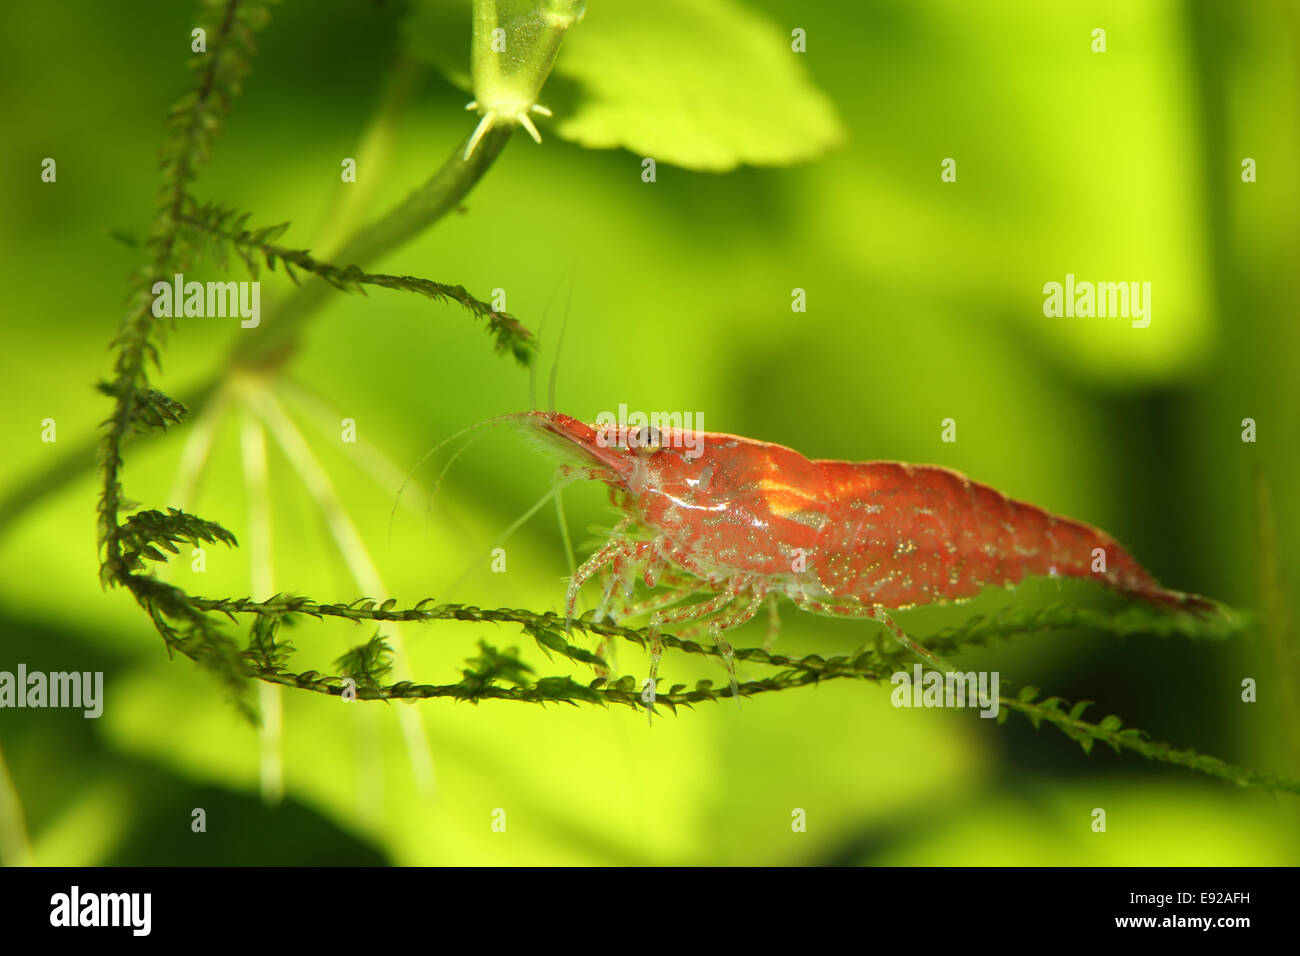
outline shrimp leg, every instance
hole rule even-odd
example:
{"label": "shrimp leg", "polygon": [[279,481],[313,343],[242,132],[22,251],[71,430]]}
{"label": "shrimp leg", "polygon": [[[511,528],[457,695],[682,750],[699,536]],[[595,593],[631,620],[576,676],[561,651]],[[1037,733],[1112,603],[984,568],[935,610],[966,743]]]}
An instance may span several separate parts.
{"label": "shrimp leg", "polygon": [[676,573],[670,569],[661,573],[657,571],[656,545],[652,542],[643,542],[636,545],[632,557],[622,556],[614,559],[612,572],[621,588],[621,604],[617,614],[611,613],[605,605],[613,595],[611,584],[606,581],[606,601],[602,605],[604,616],[614,621],[650,612],[664,606],[658,596],[653,596],[638,603],[634,601],[636,577],[643,576],[654,583],[650,586],[665,586],[684,593],[676,601],[700,591],[700,582],[685,575]]}
{"label": "shrimp leg", "polygon": [[649,597],[637,603],[625,606],[623,616],[618,620],[635,617],[656,612],[688,599],[699,594],[699,582],[683,583],[683,585],[671,591]]}
{"label": "shrimp leg", "polygon": [[731,644],[723,635],[724,631],[743,625],[757,615],[763,604],[766,596],[762,590],[757,590],[750,594],[746,602],[732,613],[715,617],[709,623],[709,632],[714,642],[722,653],[729,675],[731,692],[739,707],[740,700],[735,671],[734,653]]}
{"label": "shrimp leg", "polygon": [[576,570],[571,579],[566,598],[566,630],[571,629],[570,622],[576,615],[576,607],[578,594],[583,585],[608,565],[621,558],[625,560],[635,554],[638,545],[618,536],[631,524],[630,519],[624,519],[613,531],[609,542],[589,558]]}
{"label": "shrimp leg", "polygon": [[[657,611],[652,615],[649,627],[651,642],[651,661],[649,679],[649,686],[653,687],[657,678],[657,669],[662,653],[662,643],[660,637],[660,631],[663,625],[698,620],[705,618],[724,609],[736,599],[738,591],[734,586],[728,585],[725,590],[708,600],[697,604]],[[738,693],[734,675],[734,660],[731,655],[730,644],[725,644],[724,657],[731,679],[733,693]],[[723,648],[724,641],[719,647]]]}
{"label": "shrimp leg", "polygon": [[778,600],[776,592],[770,592],[767,599],[769,616],[769,624],[767,634],[763,646],[764,650],[770,652],[780,631],[780,620],[778,606]]}
{"label": "shrimp leg", "polygon": [[[650,597],[636,604],[625,604],[620,615],[616,618],[611,616],[611,621],[620,622],[628,618],[655,612],[688,599],[698,593],[698,584],[691,585]],[[608,659],[606,653],[610,645],[610,637],[603,637],[598,647],[597,654],[603,659]],[[598,668],[598,676],[610,676],[606,668],[603,673]]]}
{"label": "shrimp leg", "polygon": [[[731,692],[739,706],[739,690],[736,676],[734,650],[722,633],[750,621],[758,613],[766,596],[765,589],[756,589],[744,594],[751,582],[733,580],[727,584],[724,590],[713,598],[702,603],[655,614],[650,623],[652,642],[651,684],[655,680],[662,647],[659,637],[660,626],[665,623],[685,621],[699,621],[701,626],[707,626],[710,636],[721,653],[728,673]],[[732,604],[739,605],[729,613],[723,614]]]}
{"label": "shrimp leg", "polygon": [[[616,622],[625,616],[633,596],[635,570],[634,560],[626,553],[621,553],[602,569],[603,587],[602,599],[593,617],[596,622],[608,621]],[[611,651],[613,646],[609,636],[601,637],[597,650],[597,656],[606,661],[616,670],[616,663],[612,658]],[[609,678],[612,668],[597,665],[595,669],[598,676]],[[612,607],[616,600],[621,603],[619,613],[615,614]]]}

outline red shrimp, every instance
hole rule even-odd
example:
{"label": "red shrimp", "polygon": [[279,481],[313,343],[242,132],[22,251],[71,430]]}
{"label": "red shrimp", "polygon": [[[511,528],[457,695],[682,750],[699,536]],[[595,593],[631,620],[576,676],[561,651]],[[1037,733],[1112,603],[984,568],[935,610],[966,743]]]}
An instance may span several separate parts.
{"label": "red shrimp", "polygon": [[[808,458],[784,446],[727,434],[641,428],[622,433],[609,426],[593,426],[563,414],[537,411],[508,416],[539,431],[580,464],[567,472],[608,484],[613,502],[624,515],[606,544],[577,569],[567,590],[566,617],[573,619],[580,588],[599,573],[605,575],[604,595],[596,617],[611,616],[611,603],[620,601],[618,617],[650,613],[651,663],[647,703],[652,703],[664,625],[689,623],[692,630],[706,627],[722,653],[736,695],[734,657],[724,633],[752,619],[767,602],[776,632],[775,596],[784,595],[801,608],[821,614],[868,618],[882,623],[902,645],[936,667],[942,662],[894,623],[886,611],[971,598],[987,586],[1011,587],[1031,575],[1094,579],[1117,592],[1157,604],[1203,613],[1216,607],[1208,599],[1163,588],[1113,537],[1094,527],[1016,500],[947,468],[886,461],[856,463]],[[638,576],[652,589],[661,583],[670,589],[636,604],[631,600]],[[681,603],[705,595],[700,603]]]}

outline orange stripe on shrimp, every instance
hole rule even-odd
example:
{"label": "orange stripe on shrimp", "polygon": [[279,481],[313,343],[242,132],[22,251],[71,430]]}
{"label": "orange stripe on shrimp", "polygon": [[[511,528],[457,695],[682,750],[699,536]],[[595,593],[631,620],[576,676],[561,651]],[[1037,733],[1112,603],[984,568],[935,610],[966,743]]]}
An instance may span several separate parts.
{"label": "orange stripe on shrimp", "polygon": [[[1095,579],[1117,592],[1157,604],[1200,612],[1215,608],[1207,599],[1163,588],[1113,537],[1094,527],[1013,499],[947,468],[882,461],[859,463],[808,459],[791,448],[732,435],[641,429],[628,433],[587,424],[561,413],[536,411],[507,416],[538,431],[579,464],[567,471],[607,484],[623,518],[605,545],[571,577],[565,612],[572,619],[581,587],[600,573],[606,584],[598,617],[651,613],[650,704],[661,651],[659,630],[668,623],[707,629],[722,652],[735,694],[734,657],[724,632],[747,622],[778,594],[815,613],[877,619],[906,647],[936,667],[942,663],[895,624],[886,611],[970,598],[989,586],[1011,586],[1034,575]],[[632,597],[637,577],[653,588],[660,582],[672,589],[635,604]],[[704,594],[702,603],[682,604]]]}

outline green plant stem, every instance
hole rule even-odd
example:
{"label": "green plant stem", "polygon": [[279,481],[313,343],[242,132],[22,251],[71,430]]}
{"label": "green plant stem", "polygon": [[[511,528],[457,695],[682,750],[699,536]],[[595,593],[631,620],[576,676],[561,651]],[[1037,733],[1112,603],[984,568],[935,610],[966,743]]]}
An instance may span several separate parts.
{"label": "green plant stem", "polygon": [[[647,647],[649,631],[581,619],[569,622],[557,614],[515,609],[484,609],[458,604],[433,605],[431,598],[399,610],[393,598],[379,604],[370,599],[331,605],[281,593],[266,601],[193,598],[171,587],[132,576],[144,597],[156,604],[166,599],[182,601],[181,610],[187,614],[223,613],[234,621],[239,613],[278,618],[293,614],[363,621],[423,621],[450,620],[517,624],[549,654],[557,653],[576,663],[594,665],[603,663],[589,651],[569,644],[564,636],[568,625],[598,635],[619,637]],[[613,681],[602,678],[583,684],[566,675],[529,680],[530,669],[512,651],[502,654],[480,643],[484,656],[456,684],[432,685],[401,681],[390,685],[368,684],[356,687],[359,700],[400,700],[446,698],[474,702],[490,699],[536,702],[618,704],[634,708],[644,707],[638,685],[630,674]],[[1089,701],[1071,706],[1059,697],[1036,702],[1037,689],[1025,686],[1017,697],[1000,697],[999,722],[1012,712],[1023,713],[1036,727],[1047,721],[1090,752],[1095,741],[1157,761],[1177,765],[1236,784],[1300,794],[1300,779],[1240,766],[1154,740],[1111,714],[1095,724],[1081,719]],[[881,683],[914,663],[909,654],[885,639],[882,632],[874,650],[827,659],[815,654],[796,659],[757,648],[734,648],[735,660],[781,668],[774,676],[738,683],[737,694],[746,697],[845,678]],[[291,673],[280,662],[260,663],[245,658],[244,673],[247,677],[335,696],[343,693],[342,678],[313,672]],[[655,703],[671,708],[731,697],[730,689],[714,688],[711,681],[700,681],[692,691],[680,683],[656,694]],[[718,657],[718,649],[670,635],[661,635],[664,646],[699,655]],[[189,644],[175,643],[183,653],[190,654]]]}
{"label": "green plant stem", "polygon": [[1125,736],[1120,732],[1073,717],[1068,713],[1003,696],[998,698],[1001,706],[1027,715],[1037,727],[1039,721],[1049,721],[1069,737],[1084,744],[1085,751],[1089,750],[1092,742],[1100,740],[1117,751],[1128,750],[1151,760],[1181,766],[1243,786],[1256,786],[1300,794],[1300,780],[1275,773],[1229,764],[1217,758],[1188,750],[1174,748],[1168,744],[1149,740],[1142,736]]}
{"label": "green plant stem", "polygon": [[[274,593],[273,552],[270,497],[265,436],[261,422],[245,410],[240,423],[241,455],[248,506],[248,542],[250,558],[250,584],[252,593],[270,596]],[[261,795],[267,806],[278,806],[284,795],[283,742],[283,688],[262,683],[259,687],[258,702],[259,722],[259,774]]]}
{"label": "green plant stem", "polygon": [[[468,161],[462,156],[470,136],[465,137],[431,179],[377,221],[363,228],[342,246],[333,261],[362,266],[377,261],[420,234],[457,206],[484,175],[508,142],[512,129],[495,129],[485,136]],[[303,325],[336,290],[326,281],[314,277],[305,281],[273,316],[269,316],[257,336],[241,336],[230,354],[229,366],[237,368],[280,368],[296,351]]]}
{"label": "green plant stem", "polygon": [[196,90],[177,105],[169,116],[163,150],[164,183],[147,244],[151,254],[148,265],[137,273],[128,311],[113,342],[117,350],[111,392],[117,399],[101,442],[101,493],[97,508],[99,545],[102,551],[101,583],[106,586],[121,584],[128,570],[123,564],[119,515],[125,502],[121,482],[123,441],[131,431],[138,391],[147,382],[146,363],[150,356],[159,365],[160,324],[152,309],[152,285],[186,264],[188,252],[178,241],[178,222],[189,201],[189,188],[210,153],[212,141],[247,68],[246,54],[253,33],[245,23],[236,28],[242,0],[227,0],[210,38]]}

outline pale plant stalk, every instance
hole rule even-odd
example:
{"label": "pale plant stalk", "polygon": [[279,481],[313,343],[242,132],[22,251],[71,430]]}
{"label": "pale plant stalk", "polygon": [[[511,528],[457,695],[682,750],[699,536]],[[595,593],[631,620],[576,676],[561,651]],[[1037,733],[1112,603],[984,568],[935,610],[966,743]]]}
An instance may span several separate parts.
{"label": "pale plant stalk", "polygon": [[190,510],[194,501],[219,428],[224,421],[229,405],[228,391],[223,387],[217,389],[210,402],[205,405],[188,432],[177,467],[168,502],[182,510]]}
{"label": "pale plant stalk", "polygon": [[[365,768],[358,775],[357,810],[361,825],[377,832],[382,822],[381,813],[384,797],[381,751],[382,741],[379,731],[379,712],[372,708],[357,708],[356,742],[358,767]],[[281,375],[276,386],[292,399],[296,410],[308,417],[322,435],[337,434],[337,426],[342,417],[328,402],[309,390]],[[359,466],[379,487],[389,490],[399,487],[405,479],[401,470],[378,449],[359,437],[356,450],[360,453]],[[410,508],[418,510],[420,506],[413,495],[406,499]]]}
{"label": "pale plant stalk", "polygon": [[[328,476],[293,421],[269,389],[263,385],[248,391],[248,400],[298,473],[325,518],[331,534],[359,589],[377,600],[384,600],[388,593],[377,568],[351,518],[338,496]],[[397,711],[418,792],[423,797],[431,796],[434,788],[433,761],[426,730],[419,710],[401,706]],[[393,652],[393,672],[398,681],[412,680],[402,630],[393,622],[387,632]]]}
{"label": "pale plant stalk", "polygon": [[[277,386],[299,411],[305,415],[322,435],[337,434],[338,423],[343,419],[335,408],[315,393],[282,376],[277,382]],[[382,489],[392,492],[406,484],[406,476],[400,468],[377,447],[358,436],[356,444],[359,455],[354,463]],[[408,509],[417,514],[426,507],[421,491],[418,487],[411,490],[415,493],[404,495],[401,499]]]}
{"label": "pale plant stalk", "polygon": [[[248,536],[251,592],[256,600],[266,600],[274,595],[272,532],[265,434],[261,421],[245,408],[241,418],[241,457],[248,504]],[[258,698],[261,721],[259,727],[259,773],[261,796],[267,805],[274,806],[282,802],[284,791],[283,747],[283,710],[282,687],[259,681]]]}

